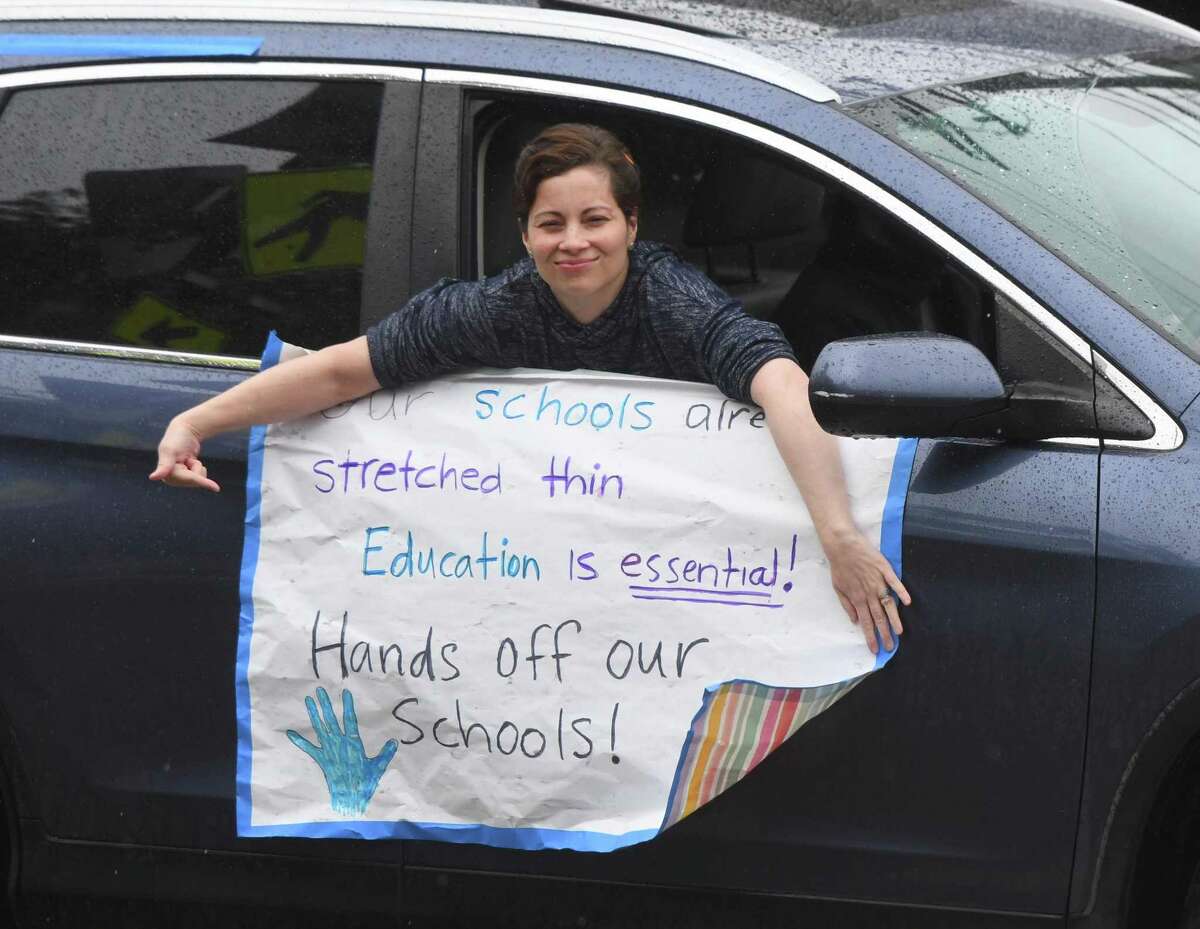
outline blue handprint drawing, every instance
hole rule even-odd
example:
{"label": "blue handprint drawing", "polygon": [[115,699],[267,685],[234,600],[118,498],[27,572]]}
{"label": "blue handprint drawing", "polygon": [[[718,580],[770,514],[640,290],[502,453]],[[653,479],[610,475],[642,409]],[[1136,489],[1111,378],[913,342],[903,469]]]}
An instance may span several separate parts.
{"label": "blue handprint drawing", "polygon": [[315,745],[292,729],[285,732],[290,741],[315,761],[323,772],[329,790],[332,810],[341,815],[361,815],[365,812],[383,774],[398,749],[397,742],[389,739],[375,758],[368,758],[359,731],[353,696],[348,689],[342,692],[343,726],[339,726],[337,718],[326,690],[319,686],[316,692],[320,713],[312,697],[304,697],[311,723],[319,745]]}

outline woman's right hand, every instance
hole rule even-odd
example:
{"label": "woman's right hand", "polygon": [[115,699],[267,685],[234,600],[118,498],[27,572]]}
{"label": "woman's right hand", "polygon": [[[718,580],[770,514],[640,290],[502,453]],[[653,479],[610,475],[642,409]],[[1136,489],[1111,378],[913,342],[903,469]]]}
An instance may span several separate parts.
{"label": "woman's right hand", "polygon": [[200,488],[219,493],[219,485],[207,477],[207,470],[199,458],[201,443],[199,435],[186,421],[176,416],[168,425],[158,447],[158,462],[156,468],[149,474],[149,479],[161,481],[171,486]]}

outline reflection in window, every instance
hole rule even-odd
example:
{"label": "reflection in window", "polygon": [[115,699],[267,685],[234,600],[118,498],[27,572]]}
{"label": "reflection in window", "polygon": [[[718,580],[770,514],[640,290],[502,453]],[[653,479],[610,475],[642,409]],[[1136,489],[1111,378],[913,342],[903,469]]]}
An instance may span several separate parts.
{"label": "reflection in window", "polygon": [[997,208],[1192,353],[1200,355],[1200,153],[1200,53],[1191,49],[1179,53],[1148,56],[1116,56],[951,87],[920,91],[855,106],[854,113],[917,152]]}
{"label": "reflection in window", "polygon": [[0,117],[0,287],[0,333],[234,355],[258,355],[271,328],[295,343],[317,347],[354,336],[358,328],[365,222],[382,88],[371,83],[198,80],[42,88],[16,92]]}

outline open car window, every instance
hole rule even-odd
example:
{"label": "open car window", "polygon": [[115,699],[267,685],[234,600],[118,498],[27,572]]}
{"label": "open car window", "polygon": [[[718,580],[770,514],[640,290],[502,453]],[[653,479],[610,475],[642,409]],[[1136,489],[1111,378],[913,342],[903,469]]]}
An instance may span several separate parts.
{"label": "open car window", "polygon": [[840,338],[892,331],[935,331],[967,339],[996,361],[995,296],[987,286],[914,231],[860,195],[780,155],[704,127],[612,107],[515,98],[474,102],[474,187],[471,202],[475,274],[484,277],[498,272],[524,255],[511,203],[513,166],[522,145],[544,127],[558,121],[594,122],[614,130],[633,151],[643,177],[643,201],[639,218],[639,237],[667,244],[706,273],[756,317],[776,322],[795,346],[801,365],[808,369],[826,343]]}

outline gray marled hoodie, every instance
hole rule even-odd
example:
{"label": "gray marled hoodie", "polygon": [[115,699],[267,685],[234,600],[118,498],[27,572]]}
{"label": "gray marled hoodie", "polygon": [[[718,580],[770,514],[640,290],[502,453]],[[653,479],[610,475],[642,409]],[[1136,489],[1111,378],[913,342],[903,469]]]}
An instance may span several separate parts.
{"label": "gray marled hoodie", "polygon": [[560,370],[587,369],[712,383],[731,398],[750,402],[750,381],[764,362],[777,357],[795,358],[792,348],[777,325],[748,316],[740,304],[664,245],[640,242],[631,250],[629,276],[614,302],[594,321],[584,326],[568,316],[528,258],[480,283],[443,279],[368,331],[369,353],[376,377],[385,388],[470,367],[530,367]]}

